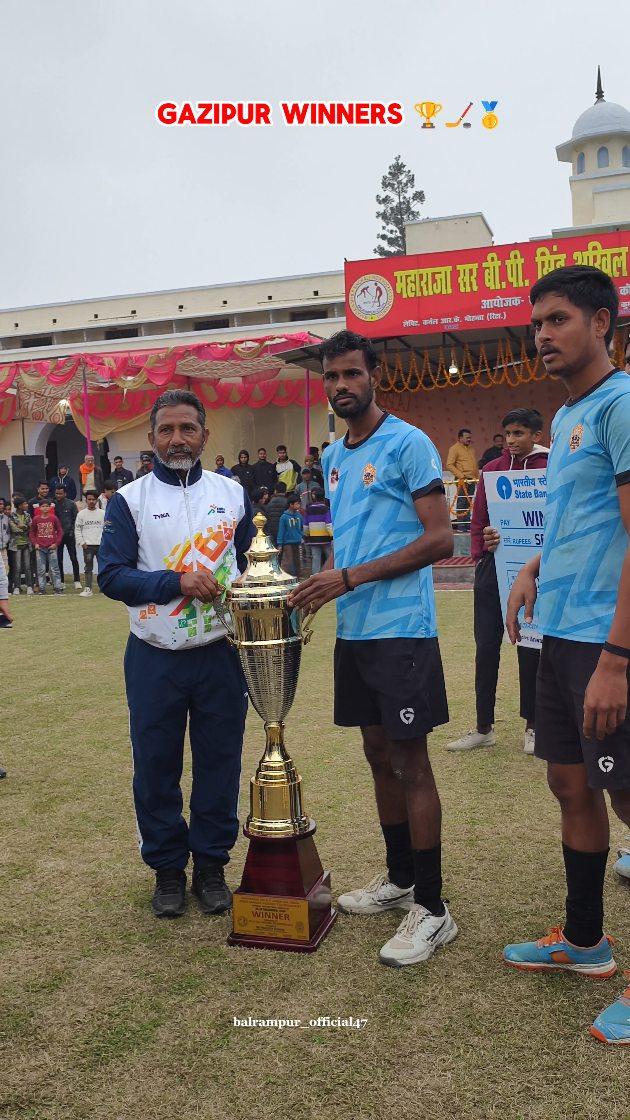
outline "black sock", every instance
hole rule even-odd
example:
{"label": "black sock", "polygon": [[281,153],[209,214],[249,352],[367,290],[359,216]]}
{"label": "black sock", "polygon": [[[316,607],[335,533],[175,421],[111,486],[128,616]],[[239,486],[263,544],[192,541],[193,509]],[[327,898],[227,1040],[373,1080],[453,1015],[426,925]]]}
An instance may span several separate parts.
{"label": "black sock", "polygon": [[603,935],[603,886],[609,849],[594,853],[577,851],[563,844],[563,851],[568,891],[566,901],[566,921],[563,932],[567,940],[580,947],[590,947],[598,943]]}
{"label": "black sock", "polygon": [[433,848],[421,850],[413,849],[414,879],[414,901],[425,907],[428,911],[436,916],[442,916],[445,912],[445,908],[441,898],[442,885],[441,864],[441,844]]}
{"label": "black sock", "polygon": [[402,889],[410,888],[414,881],[414,866],[411,849],[411,842],[408,823],[406,820],[398,824],[390,825],[381,825],[386,845],[386,860],[390,881]]}

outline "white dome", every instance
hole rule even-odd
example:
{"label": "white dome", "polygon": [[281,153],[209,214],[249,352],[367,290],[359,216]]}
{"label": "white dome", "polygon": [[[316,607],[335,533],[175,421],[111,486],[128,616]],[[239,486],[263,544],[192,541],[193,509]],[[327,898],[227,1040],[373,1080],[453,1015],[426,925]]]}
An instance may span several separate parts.
{"label": "white dome", "polygon": [[576,141],[613,133],[630,133],[630,112],[622,106],[602,99],[598,101],[579,116],[572,131],[572,140]]}

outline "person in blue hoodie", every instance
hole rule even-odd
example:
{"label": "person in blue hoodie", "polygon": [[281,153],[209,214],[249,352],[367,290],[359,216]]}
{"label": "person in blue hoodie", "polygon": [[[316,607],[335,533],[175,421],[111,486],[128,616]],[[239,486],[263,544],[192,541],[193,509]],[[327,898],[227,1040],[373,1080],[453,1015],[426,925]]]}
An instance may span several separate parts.
{"label": "person in blue hoodie", "polygon": [[280,516],[277,538],[277,544],[281,551],[280,562],[282,567],[289,573],[300,577],[301,568],[300,561],[300,549],[303,539],[303,522],[300,510],[300,497],[297,493],[293,492],[287,495],[288,509]]}

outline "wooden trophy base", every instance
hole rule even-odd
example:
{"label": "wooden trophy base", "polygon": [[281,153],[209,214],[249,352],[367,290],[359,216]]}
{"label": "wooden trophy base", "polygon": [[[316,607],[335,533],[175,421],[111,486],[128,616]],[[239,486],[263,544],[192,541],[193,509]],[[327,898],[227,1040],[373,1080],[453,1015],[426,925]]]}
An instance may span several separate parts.
{"label": "wooden trophy base", "polygon": [[244,831],[250,842],[240,887],[234,892],[232,913],[233,929],[227,940],[229,945],[299,952],[315,952],[335,922],[337,914],[331,905],[330,872],[324,872],[314,841],[315,823],[311,820],[308,832],[299,836],[275,838],[263,838]]}

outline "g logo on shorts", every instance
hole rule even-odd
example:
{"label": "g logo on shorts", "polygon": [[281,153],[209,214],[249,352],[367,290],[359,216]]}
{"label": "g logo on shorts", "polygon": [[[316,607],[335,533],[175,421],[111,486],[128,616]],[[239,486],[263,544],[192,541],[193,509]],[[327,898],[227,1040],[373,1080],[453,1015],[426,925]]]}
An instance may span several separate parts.
{"label": "g logo on shorts", "polygon": [[415,712],[413,708],[403,708],[400,712],[400,718],[403,723],[408,726],[412,723],[415,717]]}
{"label": "g logo on shorts", "polygon": [[613,769],[614,765],[614,759],[610,756],[603,756],[598,759],[598,765],[601,771],[605,773],[609,772]]}

